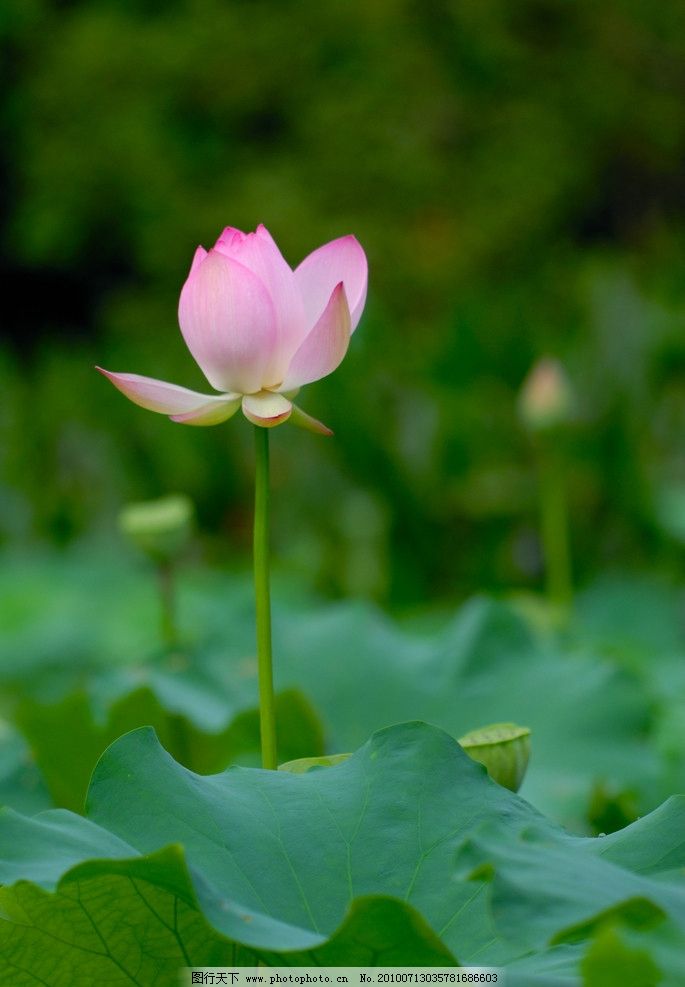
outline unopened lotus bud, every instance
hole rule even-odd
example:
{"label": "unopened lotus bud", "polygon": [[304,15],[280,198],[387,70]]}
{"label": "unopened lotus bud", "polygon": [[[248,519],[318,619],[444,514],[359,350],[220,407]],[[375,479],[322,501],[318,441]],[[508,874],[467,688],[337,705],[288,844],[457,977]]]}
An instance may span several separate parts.
{"label": "unopened lotus bud", "polygon": [[532,431],[544,431],[552,429],[569,421],[573,413],[574,397],[571,386],[563,367],[559,361],[549,358],[544,358],[535,365],[524,382],[519,399],[519,410],[522,421]]}
{"label": "unopened lotus bud", "polygon": [[168,563],[176,557],[186,545],[192,532],[194,524],[194,508],[191,500],[183,495],[173,495],[156,500],[131,504],[123,509],[119,517],[119,526],[124,535],[139,549],[158,563]]}

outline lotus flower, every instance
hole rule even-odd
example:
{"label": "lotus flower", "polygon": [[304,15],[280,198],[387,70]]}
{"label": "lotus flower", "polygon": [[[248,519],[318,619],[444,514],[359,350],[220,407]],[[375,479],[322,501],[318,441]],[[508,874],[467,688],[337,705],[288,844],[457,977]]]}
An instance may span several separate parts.
{"label": "lotus flower", "polygon": [[174,384],[134,374],[116,373],[98,368],[123,393],[138,406],[170,416],[173,421],[190,425],[215,425],[228,419],[242,406],[243,414],[257,426],[272,427],[290,419],[296,424],[325,435],[331,431],[294,405],[291,400],[302,386],[325,377],[336,369],[346,354],[351,334],[359,322],[366,298],[367,264],[363,249],[353,235],[336,239],[313,251],[293,272],[263,224],[253,234],[226,227],[211,251],[198,247],[180,296],[179,321],[185,343],[216,394],[202,394]]}

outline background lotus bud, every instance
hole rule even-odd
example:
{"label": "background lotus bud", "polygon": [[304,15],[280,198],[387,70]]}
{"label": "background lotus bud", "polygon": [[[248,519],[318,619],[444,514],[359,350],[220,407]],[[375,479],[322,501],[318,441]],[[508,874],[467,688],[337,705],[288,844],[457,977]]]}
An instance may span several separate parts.
{"label": "background lotus bud", "polygon": [[533,368],[524,382],[519,399],[519,410],[522,421],[532,431],[546,431],[568,422],[572,416],[575,402],[571,386],[563,367],[559,361],[551,358],[542,358]]}
{"label": "background lotus bud", "polygon": [[571,420],[575,402],[571,386],[561,364],[556,359],[544,358],[535,365],[524,382],[519,399],[519,412],[524,423],[535,437],[534,448],[538,466],[541,515],[541,538],[544,552],[548,597],[561,622],[566,619],[572,600],[572,580],[566,484],[566,473],[563,445],[552,432]]}
{"label": "background lotus bud", "polygon": [[333,372],[346,354],[350,338],[361,317],[367,292],[367,264],[364,252],[354,236],[345,236],[316,249],[293,271],[285,261],[269,232],[261,224],[253,234],[227,227],[209,252],[198,246],[179,299],[179,324],[186,344],[216,394],[202,394],[162,381],[138,375],[100,370],[124,394],[141,407],[167,415],[175,422],[191,425],[214,425],[229,419],[240,407],[251,423],[269,428],[291,419],[297,425],[322,434],[331,434],[329,429],[292,404],[292,392]]}
{"label": "background lotus bud", "polygon": [[130,504],[122,510],[119,516],[119,525],[122,532],[136,547],[157,563],[168,563],[174,560],[187,545],[194,526],[194,509],[192,501],[184,495],[172,495],[156,500]]}

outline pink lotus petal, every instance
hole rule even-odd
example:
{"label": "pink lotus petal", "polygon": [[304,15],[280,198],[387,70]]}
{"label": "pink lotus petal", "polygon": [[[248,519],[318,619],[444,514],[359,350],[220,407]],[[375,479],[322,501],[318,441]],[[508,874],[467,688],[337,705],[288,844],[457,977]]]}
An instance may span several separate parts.
{"label": "pink lotus petal", "polygon": [[334,289],[323,313],[295,354],[286,373],[281,390],[289,390],[320,379],[334,371],[342,361],[347,351],[351,329],[351,318],[343,284],[339,283]]}
{"label": "pink lotus petal", "polygon": [[261,390],[273,362],[278,330],[275,310],[269,294],[262,280],[248,268],[212,249],[197,265],[183,286],[179,304],[179,322],[186,344],[208,380],[217,390],[247,393]]}
{"label": "pink lotus petal", "polygon": [[200,245],[196,249],[191,265],[188,277],[190,277],[196,271],[200,264],[205,258],[207,255],[207,250]]}
{"label": "pink lotus petal", "polygon": [[116,373],[97,367],[99,371],[111,381],[113,385],[134,403],[146,409],[168,415],[174,420],[195,419],[194,424],[211,424],[227,418],[236,410],[240,403],[240,396],[232,394],[218,395],[205,395],[174,384],[135,374]]}
{"label": "pink lotus petal", "polygon": [[321,315],[335,286],[343,282],[351,314],[351,332],[355,329],[361,316],[366,299],[368,268],[365,253],[355,237],[350,235],[334,240],[312,252],[295,270],[295,278],[303,300],[308,325],[314,325]]}
{"label": "pink lotus petal", "polygon": [[242,409],[244,414],[253,424],[265,427],[273,427],[283,422],[290,416],[293,405],[283,395],[271,392],[261,392],[261,393],[243,396]]}
{"label": "pink lotus petal", "polygon": [[172,421],[193,426],[210,426],[224,422],[234,415],[241,405],[241,396],[228,396],[224,399],[214,399],[209,403],[199,409],[181,414],[170,416]]}
{"label": "pink lotus petal", "polygon": [[306,413],[296,405],[293,405],[289,421],[293,424],[316,434],[330,436],[334,435],[333,431],[321,422]]}
{"label": "pink lotus petal", "polygon": [[216,251],[245,266],[260,278],[270,295],[276,313],[277,337],[271,360],[265,373],[264,386],[272,386],[281,381],[290,357],[301,341],[308,326],[305,321],[304,309],[293,271],[283,257],[278,247],[266,228],[261,223],[256,232],[245,234],[235,228],[227,227],[220,236],[215,246]]}

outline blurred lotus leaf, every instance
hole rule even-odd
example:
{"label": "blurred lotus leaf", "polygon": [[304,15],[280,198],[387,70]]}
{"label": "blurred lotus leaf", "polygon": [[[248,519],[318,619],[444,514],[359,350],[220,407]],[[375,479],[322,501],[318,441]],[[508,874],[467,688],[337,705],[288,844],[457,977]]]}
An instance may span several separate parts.
{"label": "blurred lotus leaf", "polygon": [[655,508],[657,520],[661,528],[670,536],[680,542],[685,542],[685,485],[674,485],[663,487],[657,494]]}

